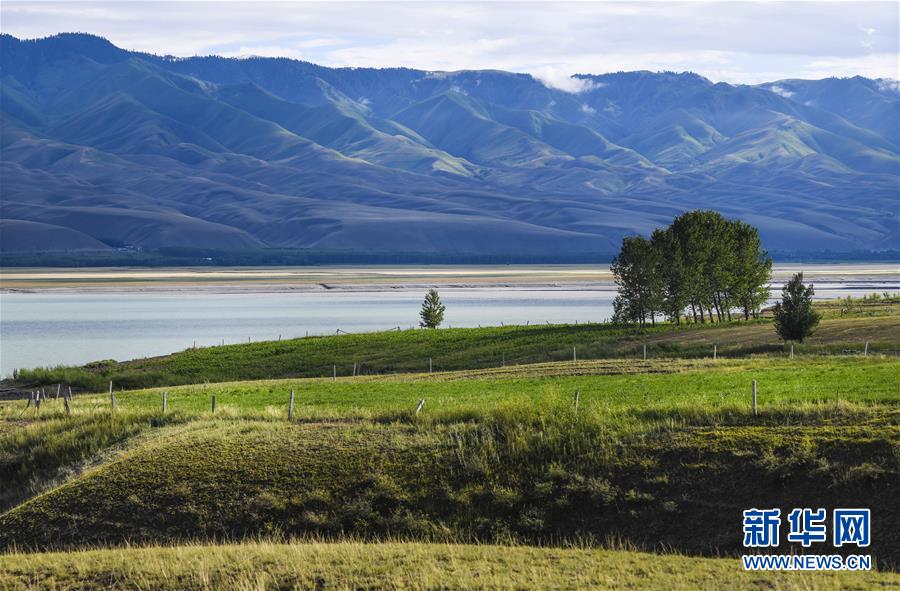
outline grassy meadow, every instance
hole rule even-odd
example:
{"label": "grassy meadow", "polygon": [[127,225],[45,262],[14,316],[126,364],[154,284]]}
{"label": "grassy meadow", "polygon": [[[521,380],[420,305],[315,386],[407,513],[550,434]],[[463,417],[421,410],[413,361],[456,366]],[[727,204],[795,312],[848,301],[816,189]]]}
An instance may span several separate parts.
{"label": "grassy meadow", "polygon": [[[793,360],[783,351],[757,352],[772,326],[766,321],[674,329],[665,325],[641,334],[614,326],[512,327],[351,335],[193,350],[160,359],[135,361],[165,368],[166,386],[125,389],[117,381],[115,411],[107,393],[76,393],[67,416],[62,399],[48,398],[37,408],[20,399],[0,402],[0,588],[96,589],[119,586],[138,589],[385,589],[660,588],[836,589],[899,585],[900,558],[900,360],[890,352],[900,348],[898,318],[889,305],[879,311],[837,309],[825,319],[815,341],[796,348]],[[821,575],[744,573],[734,556],[741,552],[741,511],[749,507],[780,507],[784,513],[797,506],[861,506],[873,509],[872,553],[880,572]],[[404,351],[410,361],[455,352],[459,365],[501,345],[507,361],[464,368],[405,371],[302,377],[344,347],[357,347],[358,358]],[[575,338],[595,339],[578,346],[580,360],[522,362],[515,352],[533,342],[565,352]],[[193,378],[204,357],[212,371],[243,376],[241,380],[173,385]],[[629,355],[580,355],[592,342],[623,349]],[[652,339],[675,339],[665,346],[696,354],[674,355]],[[868,357],[856,354],[860,341],[870,343]],[[757,382],[757,409],[752,408],[752,381]],[[712,360],[708,344],[716,342],[719,358]],[[269,360],[263,352],[289,349]],[[648,342],[648,360],[636,354]]]}
{"label": "grassy meadow", "polygon": [[376,590],[513,591],[532,588],[553,591],[580,589],[664,589],[672,591],[719,591],[728,580],[728,588],[773,591],[843,590],[848,591],[897,587],[900,577],[891,573],[743,573],[736,559],[718,559],[591,548],[542,548],[502,545],[470,545],[385,542],[378,544],[358,542],[328,543],[316,542],[264,543],[94,550],[72,553],[16,554],[0,556],[0,573],[6,573],[2,581],[8,590],[98,591],[120,586],[139,591],[176,588],[182,591],[212,591],[221,589],[254,590],[268,589],[291,590],[326,589],[339,591]]}
{"label": "grassy meadow", "polygon": [[[777,338],[770,318],[717,324],[686,324],[678,326],[662,323],[644,330],[613,324],[542,325],[395,331],[303,338],[190,349],[165,356],[125,361],[101,360],[78,367],[35,368],[19,370],[17,384],[32,386],[71,385],[75,390],[104,391],[111,379],[118,387],[130,389],[200,383],[281,378],[348,376],[436,371],[452,371],[565,361],[642,358],[645,346],[648,358],[700,359],[712,356],[713,348],[723,357],[746,357],[755,355],[784,356],[789,348]],[[883,297],[877,301],[845,300],[821,305],[824,318],[815,334],[805,342],[794,346],[796,355],[861,353],[868,342],[870,353],[900,354],[900,301]]]}

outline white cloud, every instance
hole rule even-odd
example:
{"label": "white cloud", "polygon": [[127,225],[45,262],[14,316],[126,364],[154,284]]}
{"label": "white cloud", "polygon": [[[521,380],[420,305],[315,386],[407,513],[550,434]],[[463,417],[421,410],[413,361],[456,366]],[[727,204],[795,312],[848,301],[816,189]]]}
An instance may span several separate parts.
{"label": "white cloud", "polygon": [[579,78],[575,78],[571,73],[567,73],[557,66],[542,66],[531,70],[532,75],[543,84],[549,88],[556,89],[575,94],[586,92],[595,89],[595,84],[590,80]]}
{"label": "white cloud", "polygon": [[587,104],[582,104],[580,108],[580,111],[586,114],[592,115],[596,113],[596,109]]}
{"label": "white cloud", "polygon": [[794,92],[790,91],[779,85],[775,84],[776,85],[771,85],[768,89],[772,92],[778,95],[788,99],[792,98],[795,94]]}
{"label": "white cloud", "polygon": [[887,78],[877,79],[878,87],[882,92],[893,92],[900,93],[900,81],[895,79]]}

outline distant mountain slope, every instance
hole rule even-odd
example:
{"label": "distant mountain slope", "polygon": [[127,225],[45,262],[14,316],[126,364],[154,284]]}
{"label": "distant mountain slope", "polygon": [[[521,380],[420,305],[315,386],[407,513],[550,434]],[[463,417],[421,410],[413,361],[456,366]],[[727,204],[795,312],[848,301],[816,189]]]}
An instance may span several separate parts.
{"label": "distant mountain slope", "polygon": [[583,90],[576,93],[551,88],[530,76],[498,71],[427,72],[409,69],[329,68],[282,58],[173,58],[126,51],[90,34],[63,34],[34,41],[0,35],[0,227],[3,251],[101,250],[115,244],[151,249],[166,246],[243,249],[274,247],[359,251],[560,256],[613,252],[624,235],[648,232],[688,208],[712,208],[759,226],[767,249],[800,251],[900,248],[900,94],[896,81],[867,79],[785,80],[750,87],[715,83],[695,74],[636,72],[579,76]]}

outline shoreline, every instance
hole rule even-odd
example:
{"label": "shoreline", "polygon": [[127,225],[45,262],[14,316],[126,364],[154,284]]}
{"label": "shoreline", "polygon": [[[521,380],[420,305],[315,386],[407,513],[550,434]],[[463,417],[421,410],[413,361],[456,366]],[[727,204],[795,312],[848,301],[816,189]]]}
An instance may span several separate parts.
{"label": "shoreline", "polygon": [[[614,277],[607,266],[559,265],[445,266],[411,267],[396,266],[211,268],[207,267],[70,269],[64,268],[0,268],[0,294],[105,293],[202,293],[221,294],[402,292],[432,288],[443,289],[486,289],[558,291],[606,291],[615,289]],[[786,264],[773,266],[772,285],[784,282],[795,272],[804,271],[806,281],[824,283],[846,283],[873,284],[872,289],[900,290],[900,265],[885,263],[852,263],[848,264]]]}

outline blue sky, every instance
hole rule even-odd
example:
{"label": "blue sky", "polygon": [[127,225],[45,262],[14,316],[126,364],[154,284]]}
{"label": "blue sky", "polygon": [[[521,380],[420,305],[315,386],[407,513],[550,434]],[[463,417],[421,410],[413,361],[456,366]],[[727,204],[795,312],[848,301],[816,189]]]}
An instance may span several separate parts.
{"label": "blue sky", "polygon": [[570,75],[635,69],[695,71],[715,81],[755,83],[793,77],[812,78],[839,76],[900,77],[900,2],[825,2],[659,2],[493,3],[441,2],[390,3],[372,2],[143,2],[134,1],[64,2],[4,0],[0,5],[0,30],[18,37],[34,38],[68,30],[98,33],[124,48],[183,56],[199,54],[288,56],[330,66],[382,67],[405,66],[429,70],[498,69],[531,73],[557,87],[577,89]]}

